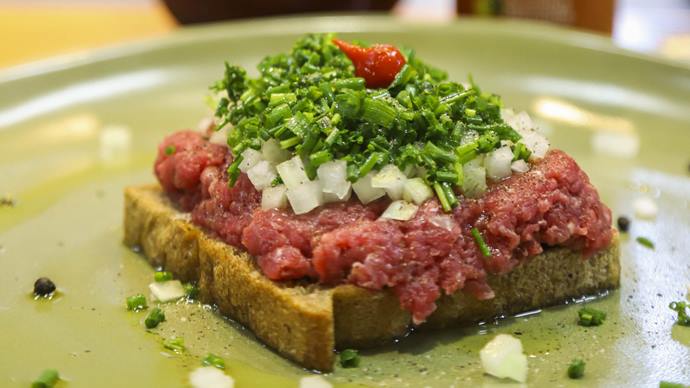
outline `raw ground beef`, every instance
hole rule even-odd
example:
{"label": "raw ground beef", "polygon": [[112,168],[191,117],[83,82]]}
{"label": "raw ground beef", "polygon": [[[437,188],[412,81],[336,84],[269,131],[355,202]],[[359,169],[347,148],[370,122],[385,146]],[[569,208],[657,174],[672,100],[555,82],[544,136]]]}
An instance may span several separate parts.
{"label": "raw ground beef", "polygon": [[[154,171],[164,189],[183,210],[191,210],[193,222],[210,231],[229,244],[244,249],[257,258],[258,265],[267,277],[275,281],[308,278],[327,284],[351,283],[369,289],[392,288],[400,300],[402,307],[410,311],[416,324],[423,322],[436,308],[435,302],[442,293],[450,294],[462,289],[480,299],[490,299],[495,295],[486,282],[487,273],[504,274],[528,258],[542,252],[544,246],[567,246],[588,255],[609,245],[612,237],[610,210],[602,203],[588,178],[571,157],[558,150],[552,150],[527,173],[517,174],[491,185],[483,197],[478,199],[460,198],[460,205],[450,214],[443,213],[436,198],[424,203],[413,218],[407,221],[377,220],[388,204],[385,198],[364,206],[356,200],[323,206],[303,215],[294,215],[290,209],[260,210],[261,194],[253,188],[246,175],[242,174],[233,188],[228,187],[226,169],[232,158],[225,147],[209,143],[202,134],[185,130],[168,136],[160,146]],[[491,257],[483,258],[470,232],[474,226],[480,231],[491,250]],[[172,145],[176,151],[169,155],[165,152]]]}

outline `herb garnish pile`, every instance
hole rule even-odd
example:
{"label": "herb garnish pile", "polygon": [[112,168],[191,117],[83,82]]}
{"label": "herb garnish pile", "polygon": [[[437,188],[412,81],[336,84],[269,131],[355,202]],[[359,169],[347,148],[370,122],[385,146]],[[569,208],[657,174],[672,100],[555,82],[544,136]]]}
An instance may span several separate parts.
{"label": "herb garnish pile", "polygon": [[407,62],[389,87],[384,89],[366,89],[365,79],[355,76],[353,64],[332,42],[333,34],[308,35],[298,40],[290,53],[265,57],[258,66],[259,76],[251,79],[243,68],[225,63],[225,77],[210,88],[221,95],[215,114],[219,122],[218,129],[232,123],[233,129],[228,132],[228,143],[236,160],[228,168],[230,186],[238,178],[242,151],[248,148],[259,149],[264,141],[275,138],[283,148],[302,158],[308,178],[314,179],[319,165],[334,159],[347,160],[347,179],[353,182],[390,162],[404,171],[417,166],[416,172],[432,187],[446,211],[459,203],[456,194],[463,184],[463,165],[481,154],[497,149],[504,140],[511,141],[515,159],[527,159],[529,155],[517,132],[502,120],[500,110],[502,103],[497,95],[482,92],[470,79],[469,87],[447,80],[447,74],[420,61],[412,50],[402,50]]}

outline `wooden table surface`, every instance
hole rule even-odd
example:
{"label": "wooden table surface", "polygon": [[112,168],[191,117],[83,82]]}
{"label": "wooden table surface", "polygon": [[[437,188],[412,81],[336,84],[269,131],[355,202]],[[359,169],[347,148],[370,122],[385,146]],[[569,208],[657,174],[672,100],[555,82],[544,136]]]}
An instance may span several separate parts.
{"label": "wooden table surface", "polygon": [[6,2],[0,1],[0,64],[0,68],[42,59],[56,55],[86,50],[163,34],[177,28],[177,23],[162,4],[154,1],[107,1],[103,2],[73,1],[69,0]]}

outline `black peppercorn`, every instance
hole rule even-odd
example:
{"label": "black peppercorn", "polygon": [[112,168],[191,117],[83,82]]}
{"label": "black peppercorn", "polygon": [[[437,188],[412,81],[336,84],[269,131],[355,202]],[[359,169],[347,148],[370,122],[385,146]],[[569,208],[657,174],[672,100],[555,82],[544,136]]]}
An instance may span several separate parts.
{"label": "black peppercorn", "polygon": [[624,216],[620,216],[617,220],[618,230],[624,233],[628,232],[630,224],[630,219]]}
{"label": "black peppercorn", "polygon": [[57,289],[53,281],[46,277],[41,277],[35,281],[34,286],[34,294],[37,296],[48,296],[53,293]]}

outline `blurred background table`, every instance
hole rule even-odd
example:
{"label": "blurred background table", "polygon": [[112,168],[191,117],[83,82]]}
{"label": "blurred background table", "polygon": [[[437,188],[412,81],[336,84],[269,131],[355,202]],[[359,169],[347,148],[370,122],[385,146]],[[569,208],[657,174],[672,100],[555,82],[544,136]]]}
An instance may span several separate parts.
{"label": "blurred background table", "polygon": [[[65,53],[71,53],[165,34],[177,28],[181,25],[162,1],[152,0],[7,0],[0,0],[0,61],[0,68],[17,65]],[[656,53],[665,57],[690,63],[690,0],[608,0],[613,6],[610,32],[614,43],[622,47],[642,52]],[[456,10],[468,11],[472,14],[486,15],[496,12],[515,16],[515,10],[542,9],[553,8],[556,3],[581,5],[573,2],[593,1],[597,0],[467,0],[434,0],[400,0],[393,6],[394,0],[354,1],[361,6],[381,9],[392,7],[390,12],[400,17],[443,22],[456,17]],[[200,7],[221,0],[187,1],[176,1]],[[320,2],[317,11],[324,12],[323,4],[336,4],[337,2]],[[261,11],[261,4],[273,3],[258,1],[253,12]],[[267,6],[266,13],[276,14],[277,8]],[[285,12],[294,12],[293,4],[302,2],[293,2]],[[222,0],[231,7],[234,2]],[[517,15],[524,17],[535,17],[532,15]],[[458,17],[463,18],[468,16],[464,13]]]}

